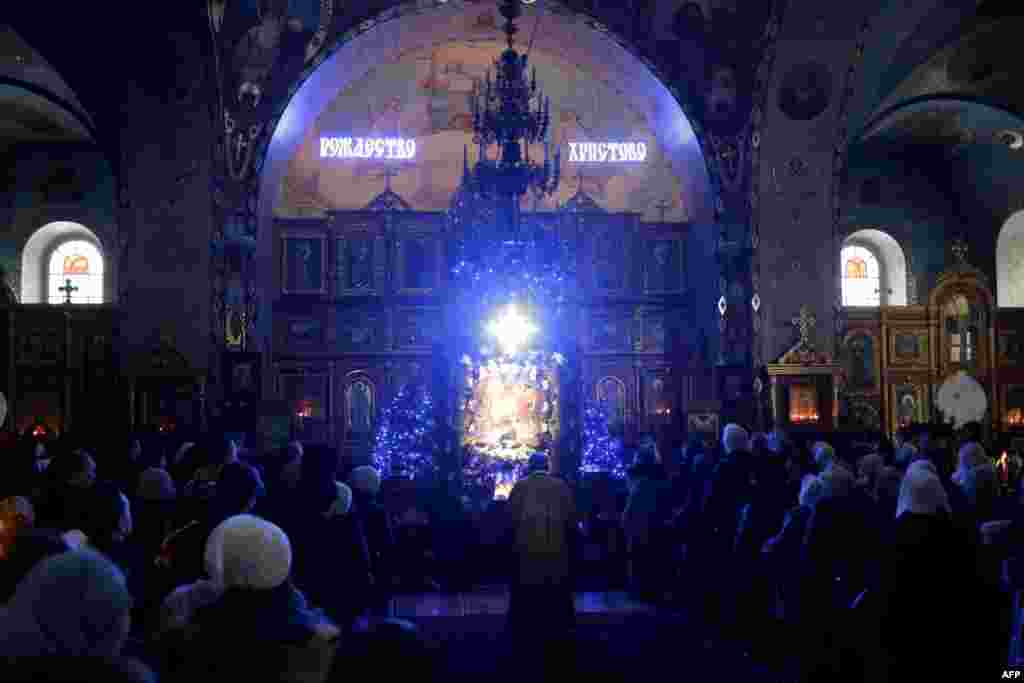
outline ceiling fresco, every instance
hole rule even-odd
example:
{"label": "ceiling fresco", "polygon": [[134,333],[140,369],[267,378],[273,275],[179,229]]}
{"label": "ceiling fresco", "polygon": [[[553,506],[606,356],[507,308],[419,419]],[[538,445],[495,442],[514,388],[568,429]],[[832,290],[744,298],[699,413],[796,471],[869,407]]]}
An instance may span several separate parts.
{"label": "ceiling fresco", "polygon": [[[464,150],[468,145],[471,163],[478,153],[472,142],[471,94],[504,46],[493,40],[494,14],[483,13],[472,21],[481,38],[464,40],[392,54],[392,58],[337,95],[306,134],[297,154],[293,157],[274,213],[279,216],[314,216],[330,209],[361,209],[385,188],[389,175],[392,188],[418,210],[445,210],[462,177]],[[670,170],[645,114],[632,108],[626,96],[600,76],[574,63],[570,56],[549,50],[534,50],[529,57],[545,95],[551,99],[551,144],[561,148],[563,182],[556,197],[536,204],[532,198],[523,201],[526,209],[550,210],[569,199],[581,187],[607,210],[642,212],[648,220],[687,220],[692,216],[683,199],[681,182]],[[320,159],[319,136],[412,138],[417,142],[416,159],[404,162]],[[649,151],[645,163],[570,163],[569,142],[645,142]],[[530,149],[532,158],[544,158],[542,144]]]}

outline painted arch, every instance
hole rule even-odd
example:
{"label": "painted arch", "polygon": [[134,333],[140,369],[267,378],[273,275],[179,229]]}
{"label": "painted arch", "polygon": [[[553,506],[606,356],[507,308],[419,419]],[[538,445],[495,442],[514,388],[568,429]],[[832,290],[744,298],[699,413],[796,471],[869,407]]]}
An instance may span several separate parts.
{"label": "painted arch", "polygon": [[[259,187],[260,234],[267,234],[290,162],[294,159],[310,129],[339,93],[361,80],[379,65],[395,61],[403,54],[455,42],[493,40],[497,35],[496,28],[481,29],[477,17],[483,11],[492,11],[497,3],[450,2],[424,9],[422,3],[409,2],[389,11],[376,22],[365,22],[355,35],[345,35],[313,63],[319,61],[296,86],[276,123],[263,157]],[[520,25],[532,27],[540,12],[535,42],[536,51],[554,53],[576,64],[587,65],[597,80],[615,88],[620,96],[631,101],[634,109],[643,115],[668,166],[680,182],[680,202],[686,204],[691,222],[708,224],[714,220],[713,188],[698,132],[685,114],[678,98],[652,68],[619,42],[609,31],[585,15],[570,11],[560,3],[550,2],[526,7]],[[271,245],[261,239],[257,259],[269,264]]]}

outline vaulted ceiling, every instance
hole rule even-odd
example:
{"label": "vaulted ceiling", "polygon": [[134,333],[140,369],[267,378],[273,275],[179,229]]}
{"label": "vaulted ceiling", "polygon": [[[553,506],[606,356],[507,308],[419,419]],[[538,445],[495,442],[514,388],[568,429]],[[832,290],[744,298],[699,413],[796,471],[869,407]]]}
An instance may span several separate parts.
{"label": "vaulted ceiling", "polygon": [[0,26],[0,148],[23,142],[82,142],[91,139],[91,122],[72,91],[53,67],[10,27]]}
{"label": "vaulted ceiling", "polygon": [[[1024,206],[1024,105],[1024,66],[1014,57],[1024,24],[1018,9],[1001,2],[986,2],[977,7],[961,2],[939,3],[923,13],[921,4],[908,4],[921,14],[911,31],[885,31],[886,13],[908,12],[907,7],[885,9],[874,21],[880,22],[873,34],[879,38],[866,46],[863,70],[858,79],[860,86],[851,106],[849,159],[863,167],[873,167],[880,177],[905,173],[907,163],[922,167],[936,185],[954,201],[953,219],[979,226],[987,223],[996,230],[1007,217]],[[879,41],[889,41],[894,48],[884,57],[876,52]],[[846,188],[847,196],[857,196],[856,188]],[[850,178],[864,178],[851,173]]]}
{"label": "vaulted ceiling", "polygon": [[[996,224],[1017,208],[1024,191],[1024,150],[1017,151],[1015,133],[1024,130],[1023,64],[1014,56],[1024,25],[1018,0],[919,0],[903,2],[869,0],[876,8],[848,106],[848,143],[855,148],[889,140],[905,159],[916,155],[946,190],[963,194],[964,213],[983,208]],[[202,50],[206,27],[204,2],[132,3],[119,5],[116,16],[99,12],[89,3],[63,3],[60,8],[20,3],[4,12],[18,33],[0,30],[0,78],[10,85],[15,69],[23,76],[34,68],[37,92],[0,94],[0,108],[6,106],[0,140],[23,137],[42,139],[90,132],[114,163],[118,159],[123,116],[121,91],[128,87],[160,95],[177,81],[183,50]],[[341,24],[379,13],[397,2],[375,0],[362,3],[338,3]],[[71,120],[39,102],[39,97],[70,104]],[[605,3],[565,1],[602,17]],[[805,0],[790,0],[790,12],[806,11]],[[173,36],[194,36],[196,45],[185,46]],[[704,8],[717,2],[700,0]],[[757,65],[739,65],[743,71]]]}

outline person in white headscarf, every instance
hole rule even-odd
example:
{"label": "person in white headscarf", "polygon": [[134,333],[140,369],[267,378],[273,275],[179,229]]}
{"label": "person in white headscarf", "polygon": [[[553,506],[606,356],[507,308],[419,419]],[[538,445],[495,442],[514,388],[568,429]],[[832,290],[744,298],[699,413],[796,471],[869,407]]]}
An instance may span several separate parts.
{"label": "person in white headscarf", "polygon": [[908,469],[902,481],[897,506],[897,519],[908,513],[919,515],[935,516],[952,514],[946,491],[935,471],[934,465],[928,461],[916,461]]}
{"label": "person in white headscarf", "polygon": [[182,675],[183,680],[195,676],[207,680],[229,677],[239,680],[298,680],[294,662],[281,654],[289,647],[304,651],[313,644],[336,639],[341,631],[319,611],[311,608],[303,595],[291,582],[292,550],[288,536],[276,525],[253,515],[243,514],[228,518],[214,529],[207,542],[205,558],[209,579],[195,587],[183,601],[192,600],[191,613],[184,614],[193,630]]}
{"label": "person in white headscarf", "polygon": [[[870,589],[873,594],[871,611],[878,623],[864,625],[870,632],[877,633],[880,640],[877,657],[888,670],[888,681],[921,676],[938,679],[948,677],[947,663],[938,658],[921,658],[921,652],[951,652],[961,648],[981,654],[987,640],[996,640],[981,627],[982,622],[990,623],[978,598],[981,585],[977,577],[977,555],[967,536],[954,524],[946,491],[932,464],[920,462],[909,467],[901,484],[892,539],[883,550],[878,584]],[[964,623],[973,624],[967,631],[956,626]],[[979,654],[981,661],[991,661],[988,656]]]}
{"label": "person in white headscarf", "polygon": [[723,429],[722,444],[724,453],[728,456],[741,451],[746,452],[750,450],[750,438],[746,429],[734,423],[730,423]]}
{"label": "person in white headscarf", "polygon": [[369,603],[367,596],[374,586],[375,580],[371,572],[370,552],[361,522],[353,513],[353,491],[347,484],[335,481],[333,485],[335,496],[327,509],[320,514],[320,520],[309,518],[307,522],[314,534],[303,535],[304,539],[315,542],[318,534],[320,538],[330,538],[335,549],[329,557],[320,556],[308,566],[302,586],[335,621],[345,629],[350,629],[358,617],[362,616]]}
{"label": "person in white headscarf", "polygon": [[958,454],[958,465],[952,476],[952,480],[954,484],[962,485],[969,470],[987,463],[991,462],[987,456],[983,447],[978,442],[968,442],[961,447]]}
{"label": "person in white headscarf", "polygon": [[390,519],[384,508],[377,499],[381,486],[381,478],[377,470],[369,466],[360,466],[353,469],[348,478],[348,482],[353,494],[352,513],[360,523],[365,534],[370,555],[371,571],[374,577],[374,609],[378,611],[386,610],[390,597],[390,587],[396,582],[398,574],[395,565],[395,548],[394,533]]}
{"label": "person in white headscarf", "polygon": [[213,634],[230,632],[241,641],[249,639],[250,644],[265,642],[302,642],[316,632],[316,627],[326,621],[322,615],[307,606],[305,598],[291,583],[292,549],[289,539],[279,527],[256,516],[243,514],[226,519],[214,529],[207,542],[205,556],[208,578],[175,591],[165,602],[165,628],[194,623],[202,630]]}

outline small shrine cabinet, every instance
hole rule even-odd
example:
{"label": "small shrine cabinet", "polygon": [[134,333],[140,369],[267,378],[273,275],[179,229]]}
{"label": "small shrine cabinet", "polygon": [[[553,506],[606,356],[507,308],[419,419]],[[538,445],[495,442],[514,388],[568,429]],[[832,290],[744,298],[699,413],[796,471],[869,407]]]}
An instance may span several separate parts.
{"label": "small shrine cabinet", "polygon": [[816,320],[805,305],[793,322],[799,334],[799,341],[775,363],[768,365],[767,369],[770,383],[772,423],[774,427],[792,431],[831,431],[837,428],[838,408],[838,379],[841,371],[829,355],[815,351],[809,338]]}

